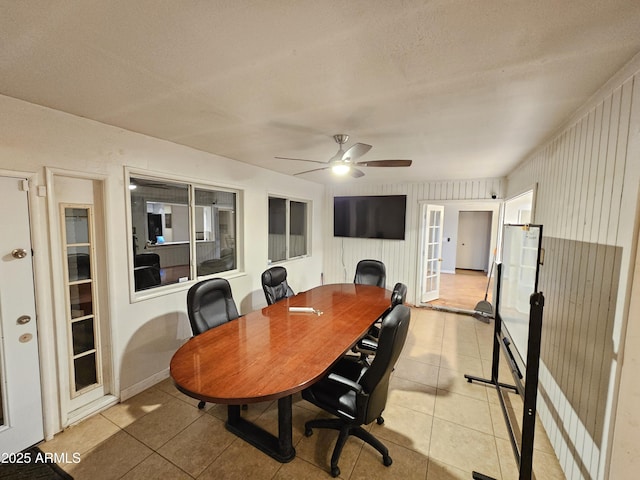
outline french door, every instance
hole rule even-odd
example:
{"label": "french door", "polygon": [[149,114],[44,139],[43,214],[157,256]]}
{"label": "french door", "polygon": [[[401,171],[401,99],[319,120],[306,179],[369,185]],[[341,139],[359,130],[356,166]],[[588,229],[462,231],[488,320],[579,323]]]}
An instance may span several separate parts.
{"label": "french door", "polygon": [[440,276],[442,259],[441,257],[442,249],[444,206],[423,204],[422,208],[421,227],[421,256],[420,303],[425,303],[439,298]]}
{"label": "french door", "polygon": [[3,227],[0,237],[0,398],[0,453],[16,453],[44,439],[37,328],[34,289],[30,225],[26,180],[16,178],[0,177],[0,223]]}

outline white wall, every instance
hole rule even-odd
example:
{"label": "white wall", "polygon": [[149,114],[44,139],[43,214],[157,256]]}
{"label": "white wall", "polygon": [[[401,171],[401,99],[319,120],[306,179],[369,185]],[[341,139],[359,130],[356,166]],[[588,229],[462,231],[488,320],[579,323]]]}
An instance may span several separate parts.
{"label": "white wall", "polygon": [[[637,370],[626,371],[635,364],[624,365],[623,361],[626,326],[636,332],[639,319],[628,316],[638,216],[638,198],[640,179],[640,78],[640,54],[600,90],[555,137],[541,147],[508,176],[507,197],[525,190],[533,183],[537,184],[535,212],[532,221],[543,225],[543,245],[546,249],[545,263],[541,270],[541,289],[546,296],[543,329],[539,406],[540,415],[568,479],[591,478],[608,479],[619,381],[621,373],[637,379]],[[626,478],[635,478],[634,464],[640,452],[637,426],[640,421],[636,402],[625,401],[631,390],[621,391],[619,414],[637,425],[634,451],[618,452],[617,460],[624,463],[615,469],[627,472]],[[631,346],[637,349],[638,343],[634,341]]]}
{"label": "white wall", "polygon": [[[441,205],[451,205],[455,208],[474,209],[476,205],[497,204],[491,197],[503,198],[503,179],[478,179],[472,180],[429,182],[410,184],[359,185],[355,184],[344,185],[338,184],[328,187],[324,216],[324,234],[323,243],[326,248],[324,268],[324,283],[352,282],[356,265],[359,260],[366,258],[378,259],[385,263],[387,271],[387,288],[391,289],[397,281],[404,283],[408,286],[407,302],[416,304],[417,277],[419,262],[419,254],[420,202],[426,202]],[[395,194],[407,194],[406,231],[405,240],[392,240],[345,238],[333,237],[333,197],[344,195],[392,195]],[[477,209],[486,209],[486,205]]]}
{"label": "white wall", "polygon": [[[181,289],[167,294],[132,303],[128,279],[130,240],[126,232],[129,219],[124,206],[128,191],[124,181],[124,166],[199,180],[243,190],[244,272],[230,279],[234,297],[242,313],[266,305],[260,283],[260,275],[267,266],[267,197],[272,191],[312,202],[311,256],[285,263],[291,284],[299,291],[319,285],[323,261],[322,215],[324,200],[324,187],[295,177],[286,176],[242,163],[38,106],[0,95],[0,170],[26,172],[33,175],[32,185],[46,185],[46,168],[59,174],[93,176],[104,179],[109,302],[111,339],[115,377],[115,394],[131,395],[166,375],[171,356],[189,334],[185,303],[188,283]],[[57,414],[58,398],[55,365],[55,324],[65,320],[55,318],[52,281],[62,274],[54,268],[53,256],[59,254],[48,249],[48,196],[36,196],[32,188],[32,231],[36,253],[35,259],[38,317],[38,327],[41,334],[41,360],[45,393],[45,428],[49,436],[60,428],[60,419]]]}

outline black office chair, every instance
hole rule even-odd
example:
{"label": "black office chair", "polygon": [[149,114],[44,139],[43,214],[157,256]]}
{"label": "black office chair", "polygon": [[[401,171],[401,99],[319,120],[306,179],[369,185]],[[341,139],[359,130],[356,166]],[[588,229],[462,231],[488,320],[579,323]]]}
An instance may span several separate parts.
{"label": "black office chair", "polygon": [[387,448],[376,438],[361,426],[377,420],[380,425],[384,420],[381,415],[386,405],[390,375],[404,345],[407,336],[410,318],[410,309],[403,305],[397,305],[382,321],[377,353],[370,365],[365,365],[348,357],[341,358],[328,375],[310,387],[302,391],[302,398],[338,417],[334,419],[317,419],[309,421],[305,424],[305,436],[311,436],[313,428],[328,428],[340,431],[331,459],[331,475],[336,478],[340,473],[338,462],[340,455],[349,435],[354,435],[371,445],[382,454],[385,467],[391,465],[392,461]]}
{"label": "black office chair", "polygon": [[[226,279],[218,278],[213,278],[196,283],[189,290],[187,294],[187,311],[193,334],[195,336],[239,317],[236,305],[233,299],[230,285]],[[200,401],[197,408],[201,409],[204,408],[206,402]]]}
{"label": "black office chair", "polygon": [[376,260],[366,259],[358,262],[354,278],[354,283],[356,284],[373,285],[384,288],[386,283],[386,270],[383,262]]}
{"label": "black office chair", "polygon": [[370,329],[365,337],[359,340],[355,347],[355,351],[361,354],[361,359],[364,360],[370,355],[375,355],[377,350],[379,334],[380,334],[380,321],[397,305],[405,304],[407,290],[407,286],[399,281],[394,287],[391,297],[391,304]]}
{"label": "black office chair", "polygon": [[156,267],[159,271],[160,267],[160,258],[159,254],[155,253],[144,253],[135,255],[134,262],[135,267],[145,266],[149,266]]}
{"label": "black office chair", "polygon": [[287,271],[284,267],[276,266],[268,269],[262,273],[261,280],[264,293],[268,306],[284,298],[292,297],[295,294],[287,282]]}
{"label": "black office chair", "polygon": [[161,284],[161,271],[159,254],[153,253],[135,254],[134,261],[134,274],[135,290],[138,291],[162,285]]}
{"label": "black office chair", "polygon": [[160,269],[152,266],[139,266],[134,268],[134,279],[135,291],[143,290],[161,285],[161,274]]}

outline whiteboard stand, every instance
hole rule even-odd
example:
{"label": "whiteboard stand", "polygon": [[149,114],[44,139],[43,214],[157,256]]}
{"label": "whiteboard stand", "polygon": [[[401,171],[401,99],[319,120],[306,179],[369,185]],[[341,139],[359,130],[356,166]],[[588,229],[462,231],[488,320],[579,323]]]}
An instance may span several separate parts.
{"label": "whiteboard stand", "polygon": [[[531,293],[530,300],[528,342],[526,366],[524,378],[514,358],[510,342],[503,332],[499,306],[502,264],[498,264],[496,312],[494,330],[491,380],[464,374],[469,383],[474,381],[494,385],[498,395],[519,472],[518,480],[532,480],[532,465],[535,428],[537,395],[544,298],[542,292]],[[503,392],[504,389],[514,391],[522,397],[524,403],[523,408],[522,431],[519,438],[507,410]],[[498,375],[501,349],[503,351],[514,380],[514,385],[505,384],[498,381]],[[496,480],[491,477],[474,471],[473,480]]]}

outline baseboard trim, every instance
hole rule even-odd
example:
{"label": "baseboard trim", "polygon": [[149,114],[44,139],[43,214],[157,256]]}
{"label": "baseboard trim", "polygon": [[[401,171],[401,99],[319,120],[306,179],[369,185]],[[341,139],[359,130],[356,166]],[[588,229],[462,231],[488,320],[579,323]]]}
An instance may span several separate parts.
{"label": "baseboard trim", "polygon": [[122,402],[134,396],[151,387],[164,380],[170,376],[169,367],[163,370],[142,381],[135,384],[125,389],[121,390],[120,395],[120,401]]}
{"label": "baseboard trim", "polygon": [[74,425],[97,413],[98,413],[118,403],[118,398],[115,396],[110,394],[99,398],[92,402],[69,413],[67,417],[67,424],[64,428]]}

